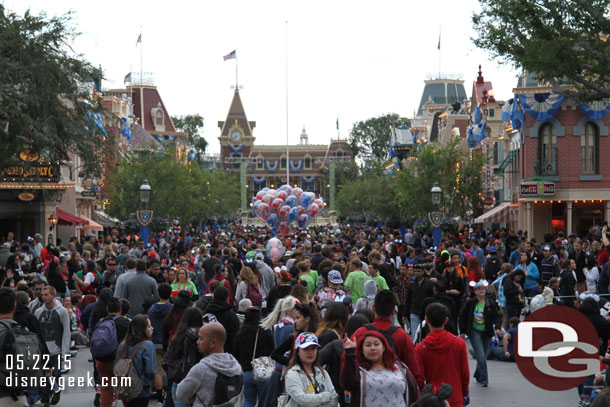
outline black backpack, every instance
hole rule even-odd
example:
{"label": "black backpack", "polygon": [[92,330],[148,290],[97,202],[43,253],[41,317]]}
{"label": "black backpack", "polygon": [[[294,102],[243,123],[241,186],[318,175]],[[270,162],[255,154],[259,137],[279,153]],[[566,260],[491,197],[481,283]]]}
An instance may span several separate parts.
{"label": "black backpack", "polygon": [[40,341],[38,335],[30,331],[25,327],[13,322],[1,321],[0,319],[0,324],[6,328],[0,340],[2,346],[0,350],[0,386],[10,388],[17,393],[29,387],[21,385],[24,383],[29,383],[33,380],[37,380],[40,372],[40,367],[44,362],[41,357],[42,353],[42,346]]}
{"label": "black backpack", "polygon": [[213,403],[213,407],[234,407],[241,406],[243,389],[243,375],[228,376],[218,373],[215,383],[215,391]]}
{"label": "black backpack", "polygon": [[392,337],[392,335],[399,327],[392,325],[388,330],[384,331],[382,331],[376,328],[373,324],[369,323],[364,325],[368,330],[375,331],[380,333],[385,337],[389,344],[391,346],[395,353],[397,353],[394,341]]}

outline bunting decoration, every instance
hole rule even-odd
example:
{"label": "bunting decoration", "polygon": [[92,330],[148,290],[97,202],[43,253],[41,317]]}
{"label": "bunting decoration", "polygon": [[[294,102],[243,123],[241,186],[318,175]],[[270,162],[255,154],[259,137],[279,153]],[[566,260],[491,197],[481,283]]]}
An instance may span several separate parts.
{"label": "bunting decoration", "polygon": [[267,181],[267,177],[266,176],[262,176],[258,177],[259,176],[253,176],[252,179],[254,183],[254,184],[259,185],[263,184]]}
{"label": "bunting decoration", "polygon": [[512,107],[511,114],[510,118],[513,129],[518,130],[521,128],[525,121],[525,114],[519,102],[515,99]]}
{"label": "bunting decoration", "polygon": [[610,97],[599,101],[595,101],[587,103],[577,102],[578,106],[588,119],[594,121],[600,120],[606,116],[610,111]]}
{"label": "bunting decoration", "polygon": [[545,122],[553,118],[563,103],[564,97],[561,95],[553,93],[536,93],[538,94],[518,95],[521,105],[525,111],[533,117],[536,121]]}
{"label": "bunting decoration", "polygon": [[473,120],[475,124],[480,124],[482,120],[482,113],[481,109],[477,106],[474,107],[473,116]]}
{"label": "bunting decoration", "polygon": [[311,184],[315,181],[317,177],[315,176],[301,176],[301,181],[305,184]]}
{"label": "bunting decoration", "polygon": [[268,161],[270,160],[265,160],[265,167],[270,173],[274,173],[278,170],[280,161],[278,160],[280,159],[276,159],[274,163],[272,164]]}
{"label": "bunting decoration", "polygon": [[228,145],[230,149],[233,153],[237,153],[241,152],[244,147],[244,145],[242,144],[239,145],[235,144],[230,144]]}
{"label": "bunting decoration", "polygon": [[103,118],[100,112],[92,112],[88,110],[87,111],[87,115],[90,121],[100,132],[104,137],[107,137],[107,133],[104,124]]}
{"label": "bunting decoration", "polygon": [[514,101],[516,99],[512,98],[507,101],[506,102],[502,108],[501,117],[502,122],[508,122],[511,120],[511,116],[514,106],[513,107]]}
{"label": "bunting decoration", "polygon": [[486,138],[485,133],[486,121],[481,123],[473,126],[473,130],[472,131],[474,138],[474,142],[479,143],[484,139]]}
{"label": "bunting decoration", "polygon": [[198,154],[196,149],[193,148],[189,150],[187,157],[188,162],[191,162],[196,160]]}
{"label": "bunting decoration", "polygon": [[466,139],[468,146],[469,149],[473,149],[474,148],[474,144],[472,127],[470,125],[467,129],[467,135]]}
{"label": "bunting decoration", "polygon": [[296,161],[296,165],[294,161],[290,160],[289,159],[290,167],[290,171],[296,173],[300,173],[303,166],[303,159]]}
{"label": "bunting decoration", "polygon": [[176,137],[174,134],[173,136],[167,135],[163,135],[163,136],[156,134],[157,135],[153,135],[153,136],[158,143],[163,144],[163,140],[166,141],[175,141]]}
{"label": "bunting decoration", "polygon": [[121,118],[122,125],[121,130],[121,134],[130,141],[132,140],[132,137],[130,125],[127,119],[128,118]]}

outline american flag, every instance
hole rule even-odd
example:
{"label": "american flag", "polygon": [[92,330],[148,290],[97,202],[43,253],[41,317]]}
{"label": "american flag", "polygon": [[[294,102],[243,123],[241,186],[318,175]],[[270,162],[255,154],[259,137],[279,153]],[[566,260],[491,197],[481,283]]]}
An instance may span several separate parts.
{"label": "american flag", "polygon": [[124,78],[124,83],[130,83],[131,81],[131,72],[127,74]]}
{"label": "american flag", "polygon": [[223,57],[223,60],[226,61],[230,59],[236,59],[236,50],[233,50],[233,51]]}
{"label": "american flag", "polygon": [[141,32],[136,42],[136,47],[137,45],[137,44],[142,42],[142,35]]}

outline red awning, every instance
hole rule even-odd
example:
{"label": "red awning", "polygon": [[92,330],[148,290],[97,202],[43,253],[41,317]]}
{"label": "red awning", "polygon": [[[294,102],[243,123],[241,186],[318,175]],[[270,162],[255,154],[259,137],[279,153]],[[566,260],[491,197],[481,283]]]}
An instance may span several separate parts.
{"label": "red awning", "polygon": [[88,225],[88,221],[77,216],[71,214],[58,208],[56,210],[56,214],[58,218],[58,224],[60,225],[77,226]]}

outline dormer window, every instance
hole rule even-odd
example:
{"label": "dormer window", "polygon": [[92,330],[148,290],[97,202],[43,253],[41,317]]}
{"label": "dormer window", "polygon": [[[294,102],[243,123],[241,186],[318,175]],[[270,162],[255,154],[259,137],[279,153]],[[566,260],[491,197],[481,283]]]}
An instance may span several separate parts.
{"label": "dormer window", "polygon": [[305,154],[303,165],[305,169],[311,169],[312,167],[312,159],[310,155],[308,153],[306,156]]}
{"label": "dormer window", "polygon": [[159,101],[156,108],[151,109],[151,113],[156,132],[157,131],[165,131],[165,121],[164,112],[162,108],[161,104]]}

